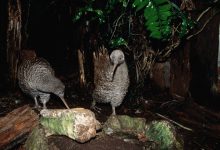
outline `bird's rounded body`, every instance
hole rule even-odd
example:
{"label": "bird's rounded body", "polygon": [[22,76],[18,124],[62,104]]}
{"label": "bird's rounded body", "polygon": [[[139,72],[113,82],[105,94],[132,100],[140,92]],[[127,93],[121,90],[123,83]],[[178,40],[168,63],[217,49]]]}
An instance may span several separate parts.
{"label": "bird's rounded body", "polygon": [[111,79],[111,71],[113,67],[114,66],[109,64],[108,68],[105,69],[107,70],[103,70],[103,76],[100,78],[95,86],[95,89],[93,93],[93,97],[97,102],[110,103],[112,105],[116,107],[120,105],[122,102],[127,92],[127,89],[129,85],[129,80],[127,66],[126,64],[122,64],[115,72],[114,78],[112,82]]}
{"label": "bird's rounded body", "polygon": [[[115,107],[119,106],[122,102],[127,92],[129,84],[129,78],[127,65],[124,59],[120,64],[116,64],[118,65],[114,71],[114,64],[110,59],[108,53],[104,53],[99,56],[98,57],[95,63],[94,76],[94,80],[95,88],[93,92],[93,100],[97,102],[104,103],[110,103],[112,107],[113,111],[113,115],[115,113],[114,111]],[[123,53],[121,50],[119,54]]]}
{"label": "bird's rounded body", "polygon": [[[52,93],[53,93],[61,98],[63,102],[64,96],[64,91],[65,87],[63,83],[57,78],[56,79],[54,71],[50,65],[45,59],[41,58],[35,58],[37,59],[24,60],[19,67],[18,72],[18,80],[19,86],[23,92],[31,96],[35,101],[35,104],[38,108],[37,98],[39,97],[44,106],[44,108],[46,108],[46,104],[49,100],[51,92]],[[65,102],[64,103],[66,106]]]}

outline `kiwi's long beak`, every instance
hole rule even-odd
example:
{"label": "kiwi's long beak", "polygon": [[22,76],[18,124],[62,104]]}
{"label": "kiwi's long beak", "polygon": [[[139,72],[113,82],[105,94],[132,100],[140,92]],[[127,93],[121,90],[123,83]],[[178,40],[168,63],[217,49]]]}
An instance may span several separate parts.
{"label": "kiwi's long beak", "polygon": [[118,65],[119,64],[114,64],[112,71],[112,77],[111,81],[113,81],[116,69]]}
{"label": "kiwi's long beak", "polygon": [[67,109],[71,109],[70,108],[63,97],[60,97],[62,101],[66,107]]}

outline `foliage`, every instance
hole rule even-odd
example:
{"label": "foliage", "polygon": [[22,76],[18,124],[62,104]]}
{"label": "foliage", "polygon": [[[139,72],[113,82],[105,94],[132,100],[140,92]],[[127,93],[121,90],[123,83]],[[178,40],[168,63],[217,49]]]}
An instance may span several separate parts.
{"label": "foliage", "polygon": [[85,7],[79,9],[77,12],[74,16],[73,21],[75,22],[82,18],[82,16],[87,15],[85,14],[91,13],[95,16],[90,19],[92,20],[97,19],[97,17],[100,23],[104,23],[105,21],[104,15],[102,10],[100,9],[94,9],[92,5],[94,1],[95,0],[91,0]]}
{"label": "foliage", "polygon": [[[96,31],[96,40],[107,47],[113,48],[124,47],[128,50],[126,54],[131,55],[130,60],[133,61],[129,67],[134,72],[130,72],[131,76],[135,76],[135,85],[131,96],[128,97],[138,96],[142,93],[144,85],[144,81],[150,74],[151,76],[152,67],[156,61],[163,61],[170,57],[171,52],[179,45],[181,39],[185,37],[194,24],[194,22],[188,18],[189,14],[180,9],[175,3],[170,0],[105,0],[107,1],[99,0],[89,0],[84,3],[84,6],[77,10],[73,18],[74,22],[86,23],[91,28],[90,32]],[[95,47],[94,43],[91,47]]]}
{"label": "foliage", "polygon": [[118,47],[122,45],[127,46],[128,44],[125,40],[125,39],[121,37],[119,37],[112,39],[110,42],[110,47]]}
{"label": "foliage", "polygon": [[[181,24],[176,32],[180,38],[184,37],[188,32],[189,29],[193,27],[192,21],[188,19],[186,14],[182,13],[178,6],[168,0],[109,0],[106,2],[99,2],[104,4],[101,8],[97,8],[95,4],[96,0],[90,0],[85,6],[79,9],[75,14],[73,20],[74,22],[78,21],[83,18],[87,17],[87,20],[92,21],[96,20],[100,25],[104,26],[110,23],[111,29],[107,34],[108,41],[111,41],[107,44],[112,47],[115,47],[123,45],[127,46],[128,43],[125,36],[116,33],[119,29],[120,25],[120,21],[125,23],[127,19],[127,23],[128,27],[132,22],[128,20],[133,17],[137,17],[143,16],[145,20],[144,19],[144,24],[146,28],[149,33],[149,38],[164,41],[168,41],[171,37],[177,21]],[[126,32],[131,32],[129,28]]]}
{"label": "foliage", "polygon": [[133,7],[136,8],[136,11],[139,11],[144,9],[144,17],[146,21],[145,24],[146,28],[151,32],[150,35],[150,37],[158,39],[164,39],[162,40],[168,39],[171,33],[171,25],[170,27],[172,13],[171,9],[172,7],[171,2],[170,4],[168,0],[135,0],[133,4]]}
{"label": "foliage", "polygon": [[185,16],[188,16],[184,14],[180,9],[180,8],[173,3],[172,2],[172,6],[175,10],[175,14],[176,14],[174,18],[174,19],[178,19],[179,17],[181,20],[180,31],[177,33],[179,33],[179,37],[182,38],[187,34],[189,30],[187,29],[192,29],[194,27],[195,23],[194,21],[189,19]]}

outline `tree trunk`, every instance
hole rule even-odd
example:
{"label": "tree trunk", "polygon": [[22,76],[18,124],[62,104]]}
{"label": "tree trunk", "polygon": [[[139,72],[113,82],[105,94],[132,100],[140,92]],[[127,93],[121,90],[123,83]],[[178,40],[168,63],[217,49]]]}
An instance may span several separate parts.
{"label": "tree trunk", "polygon": [[183,47],[179,47],[177,51],[175,52],[171,58],[171,68],[170,73],[171,77],[170,80],[171,80],[170,87],[170,91],[171,95],[178,95],[184,97],[186,97],[189,91],[189,87],[191,78],[190,61],[190,44],[191,43],[187,42],[186,43]]}
{"label": "tree trunk", "polygon": [[83,88],[85,87],[86,83],[85,75],[84,64],[84,59],[85,61],[84,57],[84,53],[79,49],[78,50],[78,56],[79,66],[80,80],[80,87]]}
{"label": "tree trunk", "polygon": [[18,63],[18,55],[21,48],[21,31],[22,23],[21,14],[22,16],[21,8],[21,4],[20,0],[9,0],[8,3],[8,19],[7,38],[7,61],[9,65],[10,78],[14,87],[15,87],[16,83],[16,79]]}

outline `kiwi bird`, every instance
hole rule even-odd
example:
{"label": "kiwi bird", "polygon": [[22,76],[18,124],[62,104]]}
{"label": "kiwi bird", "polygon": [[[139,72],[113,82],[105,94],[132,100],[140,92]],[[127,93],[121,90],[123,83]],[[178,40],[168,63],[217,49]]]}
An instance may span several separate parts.
{"label": "kiwi bird", "polygon": [[41,58],[36,58],[32,59],[24,60],[21,64],[18,69],[18,80],[19,86],[23,92],[30,96],[34,99],[35,103],[35,107],[39,108],[38,99],[39,98],[41,103],[43,104],[43,109],[47,109],[46,104],[49,100],[50,98],[50,94],[52,93],[56,95],[61,99],[65,106],[69,109],[69,107],[66,102],[64,98],[64,94],[65,86],[55,75],[54,71],[50,65],[45,59]]}
{"label": "kiwi bird", "polygon": [[96,102],[105,103],[110,103],[112,108],[112,114],[116,116],[115,107],[120,106],[127,92],[129,85],[129,77],[127,65],[125,61],[125,56],[122,50],[113,50],[109,57],[109,55],[107,51],[103,46],[98,53],[96,56],[94,52],[94,89],[92,94],[93,100],[91,108],[95,108]]}

